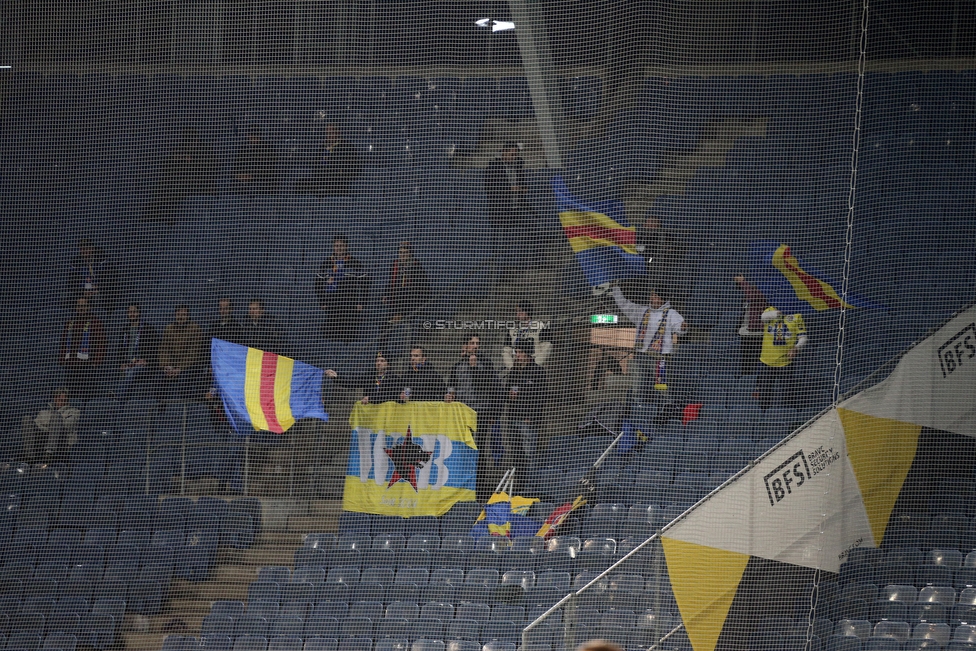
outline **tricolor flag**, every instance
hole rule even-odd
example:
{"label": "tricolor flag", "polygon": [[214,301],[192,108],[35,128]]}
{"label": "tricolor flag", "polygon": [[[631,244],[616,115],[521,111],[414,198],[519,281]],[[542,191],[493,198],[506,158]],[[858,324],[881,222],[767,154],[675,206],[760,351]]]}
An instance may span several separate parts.
{"label": "tricolor flag", "polygon": [[213,375],[230,423],[239,434],[245,435],[255,431],[285,432],[300,418],[316,418],[327,421],[329,417],[323,409],[321,389],[324,374],[322,370],[287,357],[214,338],[211,345]]}
{"label": "tricolor flag", "polygon": [[799,313],[809,315],[824,310],[846,308],[888,309],[883,305],[860,297],[849,292],[845,298],[841,296],[841,284],[832,280],[823,272],[815,267],[801,262],[794,254],[790,246],[774,240],[760,240],[752,243],[750,254],[751,273],[755,284],[770,304],[785,313]]}
{"label": "tricolor flag", "polygon": [[646,264],[642,256],[637,252],[635,229],[629,225],[625,217],[622,202],[616,200],[599,202],[589,205],[581,203],[570,193],[561,176],[555,176],[551,182],[556,199],[560,220],[565,234],[590,285],[594,287],[618,279],[643,277],[646,273]]}

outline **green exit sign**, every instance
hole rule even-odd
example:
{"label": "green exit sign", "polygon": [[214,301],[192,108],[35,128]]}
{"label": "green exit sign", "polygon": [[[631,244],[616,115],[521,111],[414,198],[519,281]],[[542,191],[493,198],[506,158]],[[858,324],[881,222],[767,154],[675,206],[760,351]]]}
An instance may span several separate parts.
{"label": "green exit sign", "polygon": [[591,316],[591,324],[617,324],[617,315],[613,314],[595,314]]}

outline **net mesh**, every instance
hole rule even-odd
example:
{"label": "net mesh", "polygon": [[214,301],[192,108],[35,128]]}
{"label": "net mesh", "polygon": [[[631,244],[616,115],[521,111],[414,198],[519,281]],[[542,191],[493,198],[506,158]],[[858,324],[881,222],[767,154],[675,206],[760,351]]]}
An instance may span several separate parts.
{"label": "net mesh", "polygon": [[598,638],[626,650],[965,648],[976,643],[973,381],[974,192],[976,12],[967,3],[868,7],[868,3],[700,2],[384,2],[6,3],[0,11],[0,202],[5,230],[0,408],[0,645],[10,649],[142,649],[255,651],[564,651]]}

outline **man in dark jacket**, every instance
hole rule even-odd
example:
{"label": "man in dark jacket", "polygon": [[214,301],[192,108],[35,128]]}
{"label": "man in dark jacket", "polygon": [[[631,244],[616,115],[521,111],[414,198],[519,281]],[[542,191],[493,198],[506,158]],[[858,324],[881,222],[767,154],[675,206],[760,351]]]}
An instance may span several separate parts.
{"label": "man in dark jacket", "polygon": [[402,318],[407,317],[422,304],[426,298],[428,290],[427,276],[419,261],[413,256],[411,247],[409,242],[401,242],[397,258],[392,267],[388,289],[383,299],[384,304],[389,305],[391,316],[389,322],[393,324],[398,323]]}
{"label": "man in dark jacket", "polygon": [[375,362],[375,371],[362,376],[349,379],[340,376],[336,371],[329,369],[325,370],[325,375],[333,380],[340,386],[359,389],[363,395],[359,401],[363,404],[377,404],[397,400],[403,387],[402,378],[391,370],[387,359],[383,352],[379,351],[376,355]]}
{"label": "man in dark jacket", "polygon": [[498,155],[486,168],[484,180],[484,187],[489,215],[497,227],[514,223],[524,203],[527,190],[524,168],[524,161],[519,155],[518,145],[512,141],[504,144]]}
{"label": "man in dark jacket", "polygon": [[254,298],[249,301],[248,310],[248,318],[244,321],[241,330],[242,343],[246,346],[281,355],[285,354],[285,343],[281,328],[276,319],[265,312],[265,306],[263,300],[258,298]]}
{"label": "man in dark jacket", "polygon": [[349,196],[351,183],[359,176],[361,169],[359,157],[353,145],[343,137],[335,124],[327,124],[324,146],[315,161],[315,168],[311,179],[297,182],[295,190],[300,193],[309,193],[321,196]]}
{"label": "man in dark jacket", "polygon": [[486,168],[484,178],[486,205],[492,236],[489,240],[492,253],[506,270],[507,275],[527,266],[527,261],[536,259],[539,249],[539,238],[537,234],[537,218],[534,211],[527,201],[527,183],[523,160],[519,155],[518,145],[512,141],[504,144],[498,155]]}
{"label": "man in dark jacket", "polygon": [[410,354],[410,367],[402,378],[403,389],[400,394],[400,400],[404,402],[411,401],[440,401],[444,399],[446,389],[443,378],[428,362],[424,348],[419,345],[413,345]]}
{"label": "man in dark jacket", "polygon": [[114,265],[102,249],[95,246],[92,240],[86,238],[79,242],[78,255],[69,263],[69,298],[74,299],[82,296],[88,299],[90,307],[104,310],[108,312],[114,311],[118,287],[118,275]]}
{"label": "man in dark jacket", "polygon": [[262,138],[261,129],[256,125],[252,125],[248,130],[247,144],[236,153],[234,164],[234,170],[235,190],[242,194],[272,194],[278,187],[278,168],[277,157],[273,145]]}
{"label": "man in dark jacket", "polygon": [[189,128],[184,131],[182,139],[162,166],[162,173],[155,195],[146,212],[146,218],[150,220],[161,220],[172,223],[179,203],[188,196],[214,194],[217,166],[212,150],[204,141],[196,129]]}
{"label": "man in dark jacket", "polygon": [[494,365],[488,357],[479,355],[480,339],[479,335],[471,335],[461,347],[460,359],[451,369],[448,382],[449,387],[445,402],[458,401],[472,408],[478,415],[478,431],[487,430],[493,420],[500,416],[502,384]]}
{"label": "man in dark jacket", "polygon": [[[209,338],[215,338],[231,342],[241,344],[243,336],[241,324],[236,319],[233,315],[233,303],[230,298],[226,297],[218,299],[218,317],[212,323],[208,331]],[[207,345],[209,348],[209,341]]]}
{"label": "man in dark jacket", "polygon": [[162,369],[160,395],[163,400],[179,400],[196,397],[201,388],[202,381],[205,377],[203,364],[207,358],[204,354],[204,335],[199,325],[190,318],[189,306],[181,304],[174,308],[174,321],[164,327],[159,350],[159,364]]}
{"label": "man in dark jacket", "polygon": [[505,380],[504,387],[507,393],[506,427],[512,445],[515,465],[524,472],[532,467],[541,424],[545,416],[548,398],[546,372],[533,360],[534,346],[532,339],[524,339],[515,344],[515,363]]}
{"label": "man in dark jacket", "polygon": [[151,395],[153,385],[158,377],[158,351],[160,340],[155,328],[141,318],[141,304],[134,302],[127,306],[127,326],[123,331],[117,351],[117,358],[121,375],[115,395],[121,400],[127,397],[130,391]]}
{"label": "man in dark jacket", "polygon": [[489,466],[489,458],[494,457],[500,462],[503,451],[500,419],[503,402],[502,381],[488,355],[479,355],[480,339],[479,335],[472,335],[462,344],[460,358],[451,369],[448,381],[449,388],[444,402],[460,401],[473,409],[477,415],[475,438],[479,451],[477,469],[477,495],[486,500],[490,495],[493,487]]}
{"label": "man in dark jacket", "polygon": [[348,238],[342,234],[334,238],[333,253],[321,266],[315,280],[315,291],[321,308],[325,314],[325,320],[323,328],[324,338],[348,342],[353,340],[359,335],[359,325],[362,315],[367,294],[367,281],[364,268],[360,261],[349,254]]}

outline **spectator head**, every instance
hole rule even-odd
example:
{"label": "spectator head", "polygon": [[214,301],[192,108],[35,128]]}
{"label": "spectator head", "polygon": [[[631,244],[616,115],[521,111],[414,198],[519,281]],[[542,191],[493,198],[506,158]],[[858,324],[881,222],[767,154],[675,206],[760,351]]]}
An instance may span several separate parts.
{"label": "spectator head", "polygon": [[653,309],[658,309],[668,301],[666,297],[667,293],[663,287],[655,287],[650,290],[649,295],[649,306]]}
{"label": "spectator head", "polygon": [[594,639],[581,644],[577,649],[577,651],[624,651],[617,644],[600,639]]}
{"label": "spectator head", "polygon": [[175,321],[177,325],[182,325],[186,324],[189,320],[189,310],[188,306],[184,304],[176,305],[174,312],[175,316]]}
{"label": "spectator head", "polygon": [[130,302],[127,307],[127,317],[132,324],[134,325],[138,323],[140,319],[141,313],[141,304],[137,302]]}
{"label": "spectator head", "polygon": [[52,402],[55,407],[59,409],[69,404],[70,398],[68,389],[64,387],[57,387],[52,394]]}
{"label": "spectator head", "polygon": [[525,365],[532,361],[532,357],[535,353],[533,340],[530,338],[523,338],[516,342],[514,347],[515,357],[515,361],[520,365]]}
{"label": "spectator head", "polygon": [[261,142],[262,138],[262,134],[260,126],[253,124],[248,127],[247,132],[248,139],[251,144],[257,144]]}
{"label": "spectator head", "polygon": [[652,214],[648,214],[644,224],[645,228],[649,230],[655,230],[661,227],[661,220],[657,217]]}
{"label": "spectator head", "polygon": [[75,310],[77,315],[81,317],[87,317],[90,313],[91,310],[88,299],[84,297],[81,297],[76,300]]}
{"label": "spectator head", "polygon": [[375,366],[377,374],[382,375],[386,373],[389,367],[389,363],[383,351],[377,351],[375,361]]}
{"label": "spectator head", "polygon": [[332,146],[339,142],[341,135],[340,131],[337,125],[333,123],[328,123],[325,128],[326,136],[326,141],[329,146]]}
{"label": "spectator head", "polygon": [[412,248],[410,242],[404,241],[399,244],[398,255],[400,261],[405,263],[410,261],[413,257],[412,252]]}
{"label": "spectator head", "polygon": [[84,239],[80,240],[78,245],[80,257],[85,260],[89,260],[95,255],[95,246],[92,240],[85,237]]}
{"label": "spectator head", "polygon": [[226,297],[218,299],[218,312],[221,318],[228,318],[232,316],[233,312],[233,303],[231,299]]}
{"label": "spectator head", "polygon": [[250,318],[256,321],[262,318],[265,312],[265,308],[263,300],[259,298],[252,298],[248,303],[248,313]]}
{"label": "spectator head", "polygon": [[424,348],[419,345],[415,345],[411,348],[410,357],[411,366],[417,371],[427,360]]}
{"label": "spectator head", "polygon": [[516,318],[520,321],[530,321],[535,313],[535,308],[531,301],[525,299],[521,299],[516,304]]}
{"label": "spectator head", "polygon": [[502,145],[500,152],[501,159],[507,163],[513,162],[518,158],[519,150],[518,144],[515,142],[507,142]]}
{"label": "spectator head", "polygon": [[461,346],[462,355],[472,355],[477,354],[480,347],[480,336],[476,334],[468,337]]}
{"label": "spectator head", "polygon": [[336,258],[343,258],[348,255],[349,245],[349,241],[347,236],[343,234],[339,234],[334,237],[333,244],[333,252]]}

